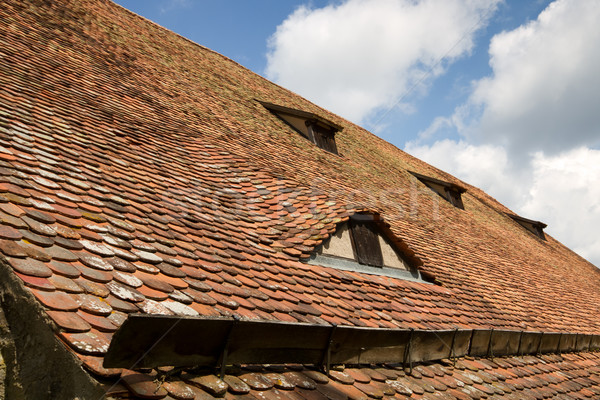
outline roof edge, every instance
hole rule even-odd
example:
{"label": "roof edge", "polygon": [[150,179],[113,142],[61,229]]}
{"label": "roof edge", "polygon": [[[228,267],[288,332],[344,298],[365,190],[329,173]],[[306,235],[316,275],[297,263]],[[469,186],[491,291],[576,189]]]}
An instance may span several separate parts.
{"label": "roof edge", "polygon": [[547,227],[547,224],[544,223],[540,221],[528,219],[515,214],[511,214],[507,213],[507,217],[508,216],[513,219],[513,220],[531,224],[535,226],[538,226],[543,229]]}
{"label": "roof edge", "polygon": [[462,194],[462,193],[466,193],[467,189],[457,184],[445,181],[425,175],[412,171],[408,170],[408,172],[417,178],[417,179],[426,181],[440,185],[444,187],[450,188],[455,190]]}
{"label": "roof edge", "polygon": [[286,114],[296,116],[310,120],[316,120],[320,122],[333,128],[336,132],[340,132],[345,128],[317,114],[310,112],[300,110],[283,106],[268,102],[257,99],[254,99],[264,107],[273,112]]}

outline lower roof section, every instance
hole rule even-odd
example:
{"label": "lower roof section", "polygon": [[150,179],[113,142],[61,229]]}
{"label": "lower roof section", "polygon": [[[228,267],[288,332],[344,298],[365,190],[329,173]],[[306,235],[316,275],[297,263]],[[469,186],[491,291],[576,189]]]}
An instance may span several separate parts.
{"label": "lower roof section", "polygon": [[107,398],[199,399],[219,398],[245,400],[268,399],[316,400],[375,399],[443,399],[449,400],[492,399],[600,399],[600,353],[594,352],[577,353],[514,357],[480,358],[460,358],[454,361],[448,360],[432,363],[416,365],[411,369],[396,365],[368,365],[336,368],[327,374],[310,367],[296,364],[263,366],[252,365],[229,368],[222,380],[209,371],[201,372],[179,371],[175,369],[142,373],[129,370],[104,370],[88,361],[87,365],[94,373],[112,377],[106,387]]}

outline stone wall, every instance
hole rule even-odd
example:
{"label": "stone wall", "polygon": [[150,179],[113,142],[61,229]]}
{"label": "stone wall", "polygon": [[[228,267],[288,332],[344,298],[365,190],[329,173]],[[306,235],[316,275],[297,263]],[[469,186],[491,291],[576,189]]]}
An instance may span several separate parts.
{"label": "stone wall", "polygon": [[0,256],[0,400],[75,399],[83,400],[85,399],[96,400],[103,397],[103,391],[99,384],[85,371],[76,356],[57,339],[54,325],[40,305],[19,279],[13,274],[12,270]]}
{"label": "stone wall", "polygon": [[3,356],[1,350],[0,352],[0,399],[5,399],[5,389],[6,371],[6,367]]}
{"label": "stone wall", "polygon": [[15,357],[16,357],[14,343],[3,308],[2,299],[3,295],[0,299],[0,400],[9,399],[24,399],[22,389],[19,384],[18,371],[16,368]]}

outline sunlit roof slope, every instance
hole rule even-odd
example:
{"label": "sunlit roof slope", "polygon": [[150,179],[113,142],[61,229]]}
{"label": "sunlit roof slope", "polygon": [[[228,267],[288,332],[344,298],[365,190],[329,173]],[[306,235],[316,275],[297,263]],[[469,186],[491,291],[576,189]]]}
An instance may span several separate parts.
{"label": "sunlit roof slope", "polygon": [[[0,247],[4,292],[27,300],[27,305],[94,375],[115,378],[122,371],[102,369],[101,363],[114,333],[130,313],[232,318],[374,328],[435,330],[482,329],[599,334],[600,275],[594,266],[552,238],[550,225],[543,241],[511,219],[512,212],[478,189],[411,156],[352,123],[259,76],[219,54],[193,43],[106,0],[40,1],[9,1],[0,8]],[[416,263],[423,280],[419,281],[309,264],[309,256],[356,213],[377,215],[395,247]],[[263,106],[266,102],[335,124],[337,154],[321,149]],[[467,190],[462,195],[463,210],[455,207],[428,188],[412,172]],[[4,305],[9,322],[19,317]],[[597,366],[595,354],[581,359]]]}

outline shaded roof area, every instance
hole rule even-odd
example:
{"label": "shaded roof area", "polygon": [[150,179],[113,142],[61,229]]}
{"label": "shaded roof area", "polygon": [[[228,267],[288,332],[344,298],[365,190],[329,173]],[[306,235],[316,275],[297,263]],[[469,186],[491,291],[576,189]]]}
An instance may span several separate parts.
{"label": "shaded roof area", "polygon": [[[59,1],[5,1],[0,12],[0,246],[5,266],[50,318],[57,335],[96,376],[106,373],[99,367],[113,334],[130,313],[217,317],[408,329],[499,329],[599,334],[599,274],[595,267],[549,236],[543,242],[508,217],[509,210],[476,188],[426,164],[351,123],[266,80],[221,55],[193,43],[105,0]],[[353,214],[365,210],[380,214],[404,251],[421,260],[420,272],[434,284],[340,270],[307,264],[308,255]],[[260,100],[314,114],[343,128],[335,137],[340,156],[318,149],[262,106]],[[468,189],[462,195],[465,211],[454,208],[421,183],[409,170]],[[565,368],[577,369],[576,362],[595,363],[595,354],[567,356]],[[547,365],[543,357],[533,363]]]}

